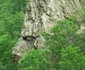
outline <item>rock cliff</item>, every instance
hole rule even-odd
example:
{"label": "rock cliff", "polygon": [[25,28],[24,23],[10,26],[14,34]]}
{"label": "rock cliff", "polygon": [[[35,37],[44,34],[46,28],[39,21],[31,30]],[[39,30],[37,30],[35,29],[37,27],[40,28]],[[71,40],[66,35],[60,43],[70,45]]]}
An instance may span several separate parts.
{"label": "rock cliff", "polygon": [[21,37],[13,49],[13,53],[12,51],[13,55],[14,55],[18,57],[22,57],[26,52],[28,50],[32,48],[36,48],[34,49],[40,48],[44,48],[44,41],[45,41],[42,35],[41,36],[41,32],[45,31],[46,32],[49,34],[51,34],[50,29],[55,25],[57,20],[62,20],[66,18],[68,18],[68,16],[74,13],[75,13],[78,8],[82,8],[81,7],[79,0],[30,0],[30,2],[27,6],[24,20],[24,24],[21,32]]}

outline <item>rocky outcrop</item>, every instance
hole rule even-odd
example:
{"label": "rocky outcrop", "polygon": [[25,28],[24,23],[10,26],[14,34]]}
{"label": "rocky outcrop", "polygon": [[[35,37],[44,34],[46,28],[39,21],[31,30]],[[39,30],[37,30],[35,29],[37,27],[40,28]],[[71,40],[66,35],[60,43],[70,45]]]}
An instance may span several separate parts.
{"label": "rocky outcrop", "polygon": [[82,24],[80,27],[80,29],[75,33],[79,35],[80,34],[85,34],[85,25]]}
{"label": "rocky outcrop", "polygon": [[79,0],[30,0],[29,6],[28,4],[27,7],[25,15],[24,22],[24,23],[21,33],[21,37],[13,49],[13,52],[12,53],[17,56],[22,57],[26,52],[28,50],[32,48],[36,48],[34,49],[40,48],[44,48],[44,41],[45,41],[42,35],[41,36],[41,32],[45,31],[46,32],[49,34],[51,34],[50,29],[55,25],[57,20],[62,20],[66,18],[68,18],[68,16],[76,12],[77,8],[81,8]]}

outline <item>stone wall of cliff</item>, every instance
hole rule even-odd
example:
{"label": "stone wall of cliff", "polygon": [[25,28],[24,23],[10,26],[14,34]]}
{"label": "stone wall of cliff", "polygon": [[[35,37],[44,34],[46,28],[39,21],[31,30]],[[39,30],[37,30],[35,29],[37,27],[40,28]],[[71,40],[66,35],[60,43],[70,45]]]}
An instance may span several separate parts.
{"label": "stone wall of cliff", "polygon": [[42,35],[41,36],[41,32],[45,31],[46,32],[49,34],[52,34],[50,31],[51,28],[55,25],[57,20],[62,20],[66,18],[68,18],[68,16],[74,13],[75,13],[78,8],[82,8],[81,7],[79,0],[30,0],[30,2],[27,6],[25,15],[23,27],[21,33],[21,37],[13,49],[13,55],[20,57],[22,57],[26,52],[28,50],[32,48],[36,48],[34,49],[40,48],[44,48],[44,41],[45,41]]}

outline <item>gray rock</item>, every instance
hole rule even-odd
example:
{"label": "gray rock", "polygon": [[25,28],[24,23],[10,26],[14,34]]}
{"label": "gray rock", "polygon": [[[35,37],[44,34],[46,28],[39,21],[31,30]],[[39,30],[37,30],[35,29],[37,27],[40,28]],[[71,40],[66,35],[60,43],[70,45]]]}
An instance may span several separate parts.
{"label": "gray rock", "polygon": [[30,0],[30,2],[27,6],[27,7],[24,20],[24,24],[21,32],[21,37],[23,38],[20,38],[18,42],[13,49],[12,55],[13,54],[17,56],[22,57],[26,52],[28,50],[32,48],[36,48],[34,49],[40,48],[44,48],[44,43],[45,41],[42,35],[41,36],[41,32],[45,32],[44,31],[49,34],[51,34],[51,33],[50,29],[55,25],[57,20],[62,20],[66,18],[68,18],[68,16],[74,13],[75,13],[78,8],[82,8],[81,7],[79,0]]}
{"label": "gray rock", "polygon": [[79,35],[80,34],[85,34],[85,25],[81,24],[80,29],[75,33]]}

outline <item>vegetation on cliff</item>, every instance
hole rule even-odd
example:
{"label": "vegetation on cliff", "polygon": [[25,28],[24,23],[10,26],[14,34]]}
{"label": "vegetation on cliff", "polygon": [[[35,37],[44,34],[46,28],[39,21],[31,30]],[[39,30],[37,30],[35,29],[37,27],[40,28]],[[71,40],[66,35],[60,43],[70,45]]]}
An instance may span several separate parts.
{"label": "vegetation on cliff", "polygon": [[[85,32],[83,33],[78,34],[77,31],[81,29],[80,28],[81,22],[83,22],[83,21],[79,22],[81,21],[79,20],[75,18],[69,17],[71,18],[66,19],[62,21],[60,20],[59,22],[58,20],[56,26],[53,27],[51,31],[52,31],[53,35],[49,35],[46,33],[45,32],[41,34],[45,37],[46,41],[46,44],[45,42],[46,48],[44,49],[44,53],[43,50],[38,49],[36,50],[30,50],[30,53],[28,50],[28,52],[21,60],[20,58],[19,64],[20,70],[85,70],[85,49],[84,51],[85,47]],[[43,52],[44,55],[42,55]]]}
{"label": "vegetation on cliff", "polygon": [[[13,57],[12,53],[12,49],[20,36],[20,34],[21,28],[24,20],[24,15],[26,4],[28,0],[0,0],[0,70],[85,70],[85,31],[81,31],[81,25],[85,26],[85,8],[81,9],[76,12],[76,17],[74,17],[74,14],[72,17],[68,17],[67,19],[60,21],[62,20],[57,21],[56,23],[57,23],[51,30],[53,33],[53,35],[48,35],[47,33],[43,32],[42,34],[45,38],[46,39],[46,43],[45,44],[46,48],[41,50],[42,49],[32,49],[28,51],[26,55],[24,55],[24,57],[19,60],[19,65],[16,64]],[[85,0],[82,0],[84,6]]]}

